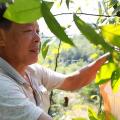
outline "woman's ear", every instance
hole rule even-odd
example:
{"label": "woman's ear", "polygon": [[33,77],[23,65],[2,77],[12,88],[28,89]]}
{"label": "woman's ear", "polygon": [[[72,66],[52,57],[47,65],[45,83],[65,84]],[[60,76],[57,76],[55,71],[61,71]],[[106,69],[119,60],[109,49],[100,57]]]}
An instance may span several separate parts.
{"label": "woman's ear", "polygon": [[0,47],[4,47],[5,45],[5,37],[4,34],[5,36],[4,31],[3,29],[0,29]]}

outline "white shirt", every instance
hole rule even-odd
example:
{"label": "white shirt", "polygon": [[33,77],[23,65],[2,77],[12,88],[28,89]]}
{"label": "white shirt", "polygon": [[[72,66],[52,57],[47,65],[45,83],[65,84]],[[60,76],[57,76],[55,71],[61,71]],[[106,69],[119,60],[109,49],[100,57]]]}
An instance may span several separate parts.
{"label": "white shirt", "polygon": [[[26,71],[31,81],[31,83],[32,89],[30,86],[18,72],[10,65],[4,60],[1,57],[0,59],[0,120],[37,120],[38,118],[42,113],[43,112],[47,112],[50,104],[49,99],[49,95],[48,90],[50,91],[54,88],[59,88],[59,87],[62,83],[64,80],[66,76],[62,74],[58,73],[55,72],[43,67],[38,64],[34,64],[29,66]],[[35,95],[34,97],[33,92],[34,90]]]}

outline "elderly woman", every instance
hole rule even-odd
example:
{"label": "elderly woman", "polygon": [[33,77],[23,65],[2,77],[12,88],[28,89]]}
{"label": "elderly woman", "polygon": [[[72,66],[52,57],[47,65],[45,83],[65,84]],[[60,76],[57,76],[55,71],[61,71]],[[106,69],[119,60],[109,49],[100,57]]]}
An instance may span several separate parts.
{"label": "elderly woman", "polygon": [[49,91],[55,88],[70,91],[78,89],[88,84],[93,80],[94,80],[96,73],[100,68],[100,67],[106,60],[107,55],[105,55],[101,57],[94,62],[70,75],[64,75],[53,71],[43,67],[36,63],[38,59],[39,49],[39,47],[41,43],[41,41],[39,37],[39,27],[36,21],[32,23],[23,24],[19,24],[8,20],[3,17],[5,10],[6,9],[4,5],[0,8],[0,120],[52,120],[52,118],[47,114],[49,106],[49,96],[47,91]]}

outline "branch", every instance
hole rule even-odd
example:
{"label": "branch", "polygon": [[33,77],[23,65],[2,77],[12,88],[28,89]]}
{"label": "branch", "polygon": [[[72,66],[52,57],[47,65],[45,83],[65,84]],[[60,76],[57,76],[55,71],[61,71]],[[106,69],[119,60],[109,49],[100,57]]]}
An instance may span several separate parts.
{"label": "branch", "polygon": [[[118,15],[111,16],[109,15],[101,15],[89,13],[80,12],[82,13],[75,13],[76,14],[86,15],[95,16],[108,17],[114,17]],[[68,15],[75,14],[73,13],[58,13],[60,14],[55,14],[54,16],[64,15]]]}
{"label": "branch", "polygon": [[55,62],[55,69],[54,70],[56,71],[58,64],[58,60],[60,53],[61,41],[61,39],[58,47],[58,51]]}
{"label": "branch", "polygon": [[[58,60],[60,53],[61,41],[62,40],[60,40],[58,48],[58,51],[55,62],[55,68],[54,70],[55,72],[58,66]],[[50,106],[48,112],[48,114],[52,116],[51,109],[51,105],[53,101],[53,93],[54,95],[53,91],[53,89],[50,94]]]}

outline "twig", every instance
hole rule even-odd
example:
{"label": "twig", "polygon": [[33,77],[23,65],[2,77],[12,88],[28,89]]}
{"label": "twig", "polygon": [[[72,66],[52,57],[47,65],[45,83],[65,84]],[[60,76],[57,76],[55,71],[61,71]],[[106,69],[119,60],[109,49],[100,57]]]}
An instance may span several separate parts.
{"label": "twig", "polygon": [[61,40],[60,40],[58,48],[58,54],[57,52],[55,63],[55,67],[54,71],[56,71],[58,64],[58,60],[60,53]]}
{"label": "twig", "polygon": [[[58,60],[60,53],[61,40],[60,40],[58,48],[58,52],[56,56],[55,65],[54,71],[56,71],[58,64]],[[53,93],[54,95],[53,91],[53,89],[50,94],[50,107],[48,111],[48,114],[52,116],[51,109],[51,105],[53,101]]]}
{"label": "twig", "polygon": [[[95,16],[108,17],[114,17],[118,15],[111,16],[109,15],[101,15],[89,13],[80,12],[82,13],[75,13],[76,14],[86,15]],[[71,12],[72,13],[59,13],[54,15],[54,16],[67,15],[75,14]]]}

